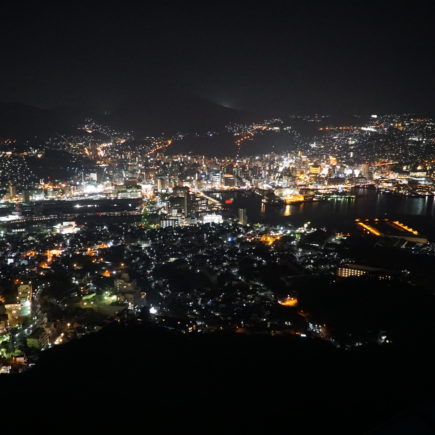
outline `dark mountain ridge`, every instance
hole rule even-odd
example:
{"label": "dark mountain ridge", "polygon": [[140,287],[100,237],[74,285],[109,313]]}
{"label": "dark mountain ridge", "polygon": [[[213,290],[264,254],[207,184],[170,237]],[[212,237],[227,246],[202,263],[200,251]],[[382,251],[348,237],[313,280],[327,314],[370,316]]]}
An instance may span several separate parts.
{"label": "dark mountain ridge", "polygon": [[41,108],[25,104],[10,102],[0,103],[0,138],[27,139],[37,136],[40,137],[47,137],[59,133],[64,134],[73,131],[77,123],[81,121],[86,113],[80,109],[66,106],[49,109]]}
{"label": "dark mountain ridge", "polygon": [[[384,421],[430,399],[434,388],[434,381],[426,376],[434,358],[424,358],[424,354],[413,349],[373,347],[347,352],[335,348],[328,343],[289,337],[245,336],[220,334],[187,336],[162,330],[149,325],[110,326],[97,333],[45,352],[36,366],[25,374],[0,377],[0,389],[12,405],[12,398],[32,397],[36,393],[38,398],[26,412],[29,428],[61,429],[62,434],[67,429],[98,429],[98,433],[109,433],[116,428],[150,428],[150,433],[330,433],[364,433]],[[50,402],[50,419],[45,415]],[[113,410],[113,415],[107,414],[107,410]]]}
{"label": "dark mountain ridge", "polygon": [[65,134],[74,133],[77,126],[87,118],[91,118],[102,124],[123,131],[133,131],[138,137],[147,135],[172,134],[179,132],[207,131],[217,129],[221,129],[230,122],[247,122],[257,118],[252,114],[238,110],[225,107],[200,98],[188,97],[174,95],[168,98],[150,99],[134,97],[130,98],[108,110],[92,107],[82,107],[65,106],[53,108],[42,108],[14,102],[0,103],[0,138],[27,139],[35,137],[47,137],[57,134]]}

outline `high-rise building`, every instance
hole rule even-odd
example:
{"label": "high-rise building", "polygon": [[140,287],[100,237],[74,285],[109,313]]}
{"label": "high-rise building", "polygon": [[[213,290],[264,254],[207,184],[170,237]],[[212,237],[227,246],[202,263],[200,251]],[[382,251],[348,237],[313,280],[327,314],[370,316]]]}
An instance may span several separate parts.
{"label": "high-rise building", "polygon": [[189,214],[191,206],[190,208],[191,201],[189,191],[185,190],[184,192],[183,205],[183,209],[184,217],[187,217]]}
{"label": "high-rise building", "polygon": [[8,188],[9,186],[9,199],[13,199],[16,195],[16,186],[12,183],[10,181]]}
{"label": "high-rise building", "polygon": [[23,193],[23,202],[25,203],[29,203],[30,201],[30,193],[28,189],[25,189]]}
{"label": "high-rise building", "polygon": [[167,179],[166,179],[162,177],[158,177],[160,178],[157,178],[157,189],[159,192],[167,189]]}
{"label": "high-rise building", "polygon": [[361,174],[364,178],[369,179],[370,176],[369,171],[369,165],[366,163],[365,163],[361,165]]}
{"label": "high-rise building", "polygon": [[209,178],[212,183],[216,184],[220,184],[221,182],[221,173],[218,171],[211,171],[209,175]]}
{"label": "high-rise building", "polygon": [[229,174],[225,174],[223,178],[224,182],[224,186],[229,187],[234,187],[235,185],[235,180],[234,176]]}
{"label": "high-rise building", "polygon": [[232,164],[228,164],[225,168],[224,170],[225,174],[233,175],[234,173],[234,168]]}
{"label": "high-rise building", "polygon": [[239,208],[238,211],[238,221],[240,225],[246,225],[248,221],[247,216],[247,210],[244,208]]}

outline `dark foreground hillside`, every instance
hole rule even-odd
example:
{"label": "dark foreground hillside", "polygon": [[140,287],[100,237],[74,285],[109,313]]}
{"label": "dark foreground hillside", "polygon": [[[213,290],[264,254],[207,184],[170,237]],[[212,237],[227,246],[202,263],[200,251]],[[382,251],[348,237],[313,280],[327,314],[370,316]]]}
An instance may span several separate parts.
{"label": "dark foreground hillside", "polygon": [[[130,326],[111,326],[100,332],[44,353],[38,365],[25,374],[0,378],[3,417],[1,433],[148,433],[152,434],[193,433],[253,433],[276,434],[339,433],[358,434],[403,419],[430,405],[434,390],[433,361],[429,352],[421,352],[415,349],[377,348],[346,352],[335,349],[326,343],[296,339],[232,335],[180,335],[148,326],[134,325]],[[432,433],[428,432],[396,432],[401,433]]]}

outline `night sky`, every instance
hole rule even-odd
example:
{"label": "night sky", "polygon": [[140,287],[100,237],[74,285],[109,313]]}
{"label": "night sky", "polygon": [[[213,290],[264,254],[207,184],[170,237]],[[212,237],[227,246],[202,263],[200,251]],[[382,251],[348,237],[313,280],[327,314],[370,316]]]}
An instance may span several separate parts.
{"label": "night sky", "polygon": [[147,2],[140,6],[126,2],[98,6],[75,2],[30,2],[16,6],[1,6],[1,61],[0,100],[19,102],[45,107],[64,105],[91,106],[109,110],[133,97],[137,99],[176,98],[181,95],[200,97],[228,107],[286,113],[324,112],[328,113],[402,111],[433,113],[435,96],[435,43],[434,8],[430,2],[412,1],[401,7],[397,2],[350,1],[337,3],[325,1],[290,1],[253,3],[217,1],[209,2]]}

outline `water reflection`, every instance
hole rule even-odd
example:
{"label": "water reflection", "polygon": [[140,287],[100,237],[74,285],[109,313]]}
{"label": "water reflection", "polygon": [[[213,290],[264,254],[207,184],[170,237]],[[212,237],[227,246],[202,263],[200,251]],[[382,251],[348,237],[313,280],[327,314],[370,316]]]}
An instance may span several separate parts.
{"label": "water reflection", "polygon": [[308,221],[318,224],[328,224],[333,228],[345,229],[341,227],[349,223],[353,225],[354,218],[373,218],[377,217],[406,218],[409,223],[417,222],[417,226],[426,225],[435,235],[435,202],[433,197],[425,198],[412,198],[374,192],[361,191],[356,193],[356,199],[333,199],[324,201],[281,206],[262,204],[261,199],[255,194],[251,195],[245,193],[231,194],[235,201],[231,206],[236,213],[238,207],[247,209],[249,222],[263,222],[273,224],[283,224],[287,222],[298,225]]}
{"label": "water reflection", "polygon": [[284,211],[283,216],[291,216],[292,212],[291,211],[291,207],[290,205],[286,205]]}
{"label": "water reflection", "polygon": [[264,214],[266,210],[266,206],[262,201],[261,203],[261,214]]}

